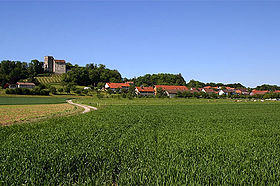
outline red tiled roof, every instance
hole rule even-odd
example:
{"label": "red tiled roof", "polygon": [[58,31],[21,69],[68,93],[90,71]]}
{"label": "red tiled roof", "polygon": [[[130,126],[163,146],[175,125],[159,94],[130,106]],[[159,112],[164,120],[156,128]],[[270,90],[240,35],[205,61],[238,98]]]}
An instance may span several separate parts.
{"label": "red tiled roof", "polygon": [[124,87],[128,87],[131,85],[127,83],[107,83],[109,87],[115,89]]}
{"label": "red tiled roof", "polygon": [[55,62],[61,63],[65,63],[65,60],[56,60],[55,58],[54,62],[57,63]]}
{"label": "red tiled roof", "polygon": [[266,90],[262,91],[258,90],[252,90],[252,94],[251,92],[252,95],[258,94],[262,94],[260,95],[268,93],[270,91]]}
{"label": "red tiled roof", "polygon": [[35,86],[35,84],[34,83],[30,83],[20,82],[15,83],[18,85],[26,85]]}
{"label": "red tiled roof", "polygon": [[139,92],[154,92],[154,88],[152,87],[136,87]]}
{"label": "red tiled roof", "polygon": [[125,83],[129,84],[134,84],[134,82],[132,81],[129,81]]}
{"label": "red tiled roof", "polygon": [[203,88],[208,89],[213,88],[210,86],[206,86]]}
{"label": "red tiled roof", "polygon": [[191,87],[190,92],[195,93],[193,92],[198,92],[201,91],[197,88],[192,88]]}
{"label": "red tiled roof", "polygon": [[189,89],[185,86],[180,86],[166,85],[155,85],[156,90],[157,89],[161,88],[162,90],[169,91],[177,91],[175,92],[182,91],[188,91]]}
{"label": "red tiled roof", "polygon": [[280,90],[275,90],[274,93],[280,93]]}
{"label": "red tiled roof", "polygon": [[205,92],[208,93],[217,93],[212,89],[210,89],[204,88]]}
{"label": "red tiled roof", "polygon": [[193,88],[193,89],[189,91],[192,93],[199,92],[197,89]]}
{"label": "red tiled roof", "polygon": [[234,88],[228,87],[224,87],[228,90],[234,90]]}

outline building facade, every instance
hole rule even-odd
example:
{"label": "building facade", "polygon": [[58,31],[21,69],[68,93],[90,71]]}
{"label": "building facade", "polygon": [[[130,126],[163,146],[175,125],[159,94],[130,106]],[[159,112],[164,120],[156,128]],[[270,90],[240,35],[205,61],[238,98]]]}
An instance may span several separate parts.
{"label": "building facade", "polygon": [[64,60],[57,60],[53,58],[55,57],[51,56],[45,56],[44,59],[44,69],[46,72],[50,72],[60,74],[66,73],[66,61]]}
{"label": "building facade", "polygon": [[16,83],[16,88],[35,88],[35,84],[33,83],[19,82]]}

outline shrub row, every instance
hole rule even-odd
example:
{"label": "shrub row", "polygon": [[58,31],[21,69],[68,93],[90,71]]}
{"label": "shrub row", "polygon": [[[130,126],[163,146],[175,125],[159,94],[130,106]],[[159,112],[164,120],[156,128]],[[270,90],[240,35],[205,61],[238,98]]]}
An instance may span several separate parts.
{"label": "shrub row", "polygon": [[6,89],[6,94],[12,94],[27,95],[49,95],[50,91],[47,89],[33,88],[35,89],[21,88],[16,88],[14,89]]}

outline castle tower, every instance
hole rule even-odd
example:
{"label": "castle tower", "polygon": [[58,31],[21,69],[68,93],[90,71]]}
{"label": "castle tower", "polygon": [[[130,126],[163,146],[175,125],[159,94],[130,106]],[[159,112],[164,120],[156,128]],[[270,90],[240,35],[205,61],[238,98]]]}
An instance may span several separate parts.
{"label": "castle tower", "polygon": [[51,56],[45,56],[44,59],[44,70],[47,72],[53,72],[54,70],[53,66],[54,68],[54,58]]}

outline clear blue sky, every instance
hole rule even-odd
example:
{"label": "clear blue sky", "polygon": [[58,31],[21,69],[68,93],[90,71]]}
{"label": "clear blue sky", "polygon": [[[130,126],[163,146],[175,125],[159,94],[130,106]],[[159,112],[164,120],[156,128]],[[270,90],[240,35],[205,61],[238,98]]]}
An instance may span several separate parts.
{"label": "clear blue sky", "polygon": [[129,78],[150,73],[181,73],[186,81],[193,79],[205,82],[216,82],[231,83],[238,82],[251,87],[265,83],[280,85],[280,1],[232,1],[228,2],[222,1],[166,1],[162,2],[156,1],[118,1],[73,1],[69,2],[63,1],[42,1],[38,2],[24,1],[0,2],[0,60],[12,60],[29,61],[34,58],[43,61],[44,55],[51,55],[58,59],[65,59],[74,64],[84,65],[88,63],[101,63],[110,68],[118,69],[123,76]]}

